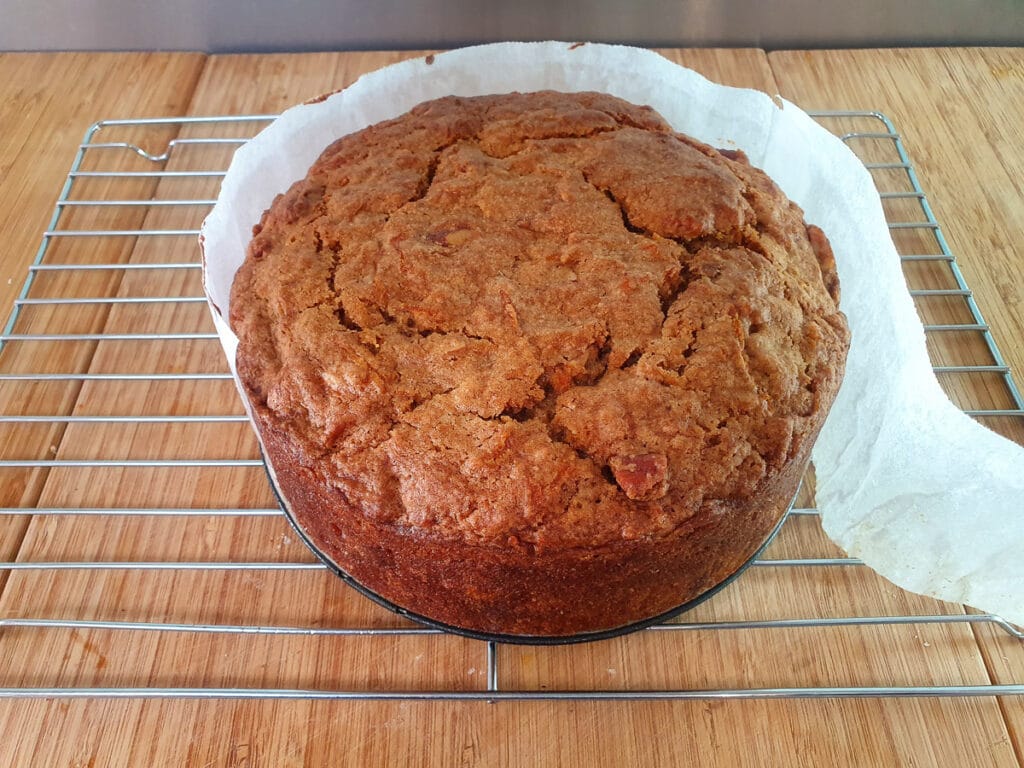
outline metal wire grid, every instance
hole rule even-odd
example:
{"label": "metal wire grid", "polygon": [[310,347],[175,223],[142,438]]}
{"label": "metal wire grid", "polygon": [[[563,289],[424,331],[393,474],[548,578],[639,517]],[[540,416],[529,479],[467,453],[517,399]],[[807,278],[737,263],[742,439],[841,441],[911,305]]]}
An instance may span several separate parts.
{"label": "metal wire grid", "polygon": [[[100,151],[133,153],[158,166],[191,146],[244,144],[247,138],[172,138],[161,153],[150,153],[134,142],[95,140],[106,128],[155,126],[172,127],[236,124],[258,129],[274,115],[100,121],[90,127],[78,151],[23,287],[0,338],[0,346],[58,341],[187,341],[217,338],[215,333],[15,333],[23,308],[47,305],[68,309],[85,304],[203,303],[203,296],[111,297],[31,297],[33,284],[40,273],[79,270],[199,270],[199,262],[82,264],[46,261],[51,244],[59,238],[196,237],[197,229],[72,229],[60,227],[63,212],[76,207],[153,208],[182,206],[211,207],[214,199],[71,199],[72,188],[81,178],[154,178],[223,177],[224,169],[119,171],[83,170],[86,155]],[[501,690],[495,644],[481,642],[486,661],[486,690],[426,691],[356,691],[271,688],[45,687],[0,688],[0,697],[50,697],[336,699],[445,699],[449,700],[779,698],[1024,695],[1024,684],[770,688],[694,690]],[[827,127],[847,118],[877,121],[882,130],[843,133],[841,139],[854,147],[865,142],[892,145],[899,159],[895,162],[864,162],[869,171],[905,173],[907,190],[881,192],[883,200],[917,202],[921,219],[889,222],[890,229],[932,232],[938,251],[900,256],[903,261],[946,264],[956,287],[912,290],[915,299],[937,296],[963,299],[971,322],[925,324],[926,334],[969,332],[981,338],[992,360],[987,364],[935,365],[937,374],[991,374],[999,377],[1011,406],[996,408],[967,408],[964,412],[977,417],[1024,418],[1024,401],[942,234],[897,130],[886,116],[877,112],[832,111],[811,113]],[[437,630],[418,627],[380,628],[348,627],[326,628],[288,626],[75,620],[26,617],[0,619],[0,635],[13,630],[94,629],[130,632],[260,635],[357,636],[406,636],[440,634]],[[986,614],[876,616],[682,623],[650,627],[647,632],[721,631],[784,628],[938,624],[990,624],[1023,641],[1024,633],[997,615]],[[306,562],[148,562],[144,561],[42,562],[0,562],[0,572],[27,570],[324,570],[322,564]],[[210,518],[281,515],[277,508],[191,508],[34,507],[0,509],[0,519],[21,516],[205,516]],[[98,467],[188,467],[263,466],[259,459],[48,459],[0,460],[0,471],[9,468]],[[0,423],[190,423],[245,422],[244,415],[85,415],[0,413]],[[228,372],[136,373],[68,372],[52,373],[0,373],[0,387],[16,382],[229,380]],[[843,557],[757,560],[754,565],[761,568],[861,566],[861,560]],[[797,508],[794,515],[817,515],[816,508]]]}

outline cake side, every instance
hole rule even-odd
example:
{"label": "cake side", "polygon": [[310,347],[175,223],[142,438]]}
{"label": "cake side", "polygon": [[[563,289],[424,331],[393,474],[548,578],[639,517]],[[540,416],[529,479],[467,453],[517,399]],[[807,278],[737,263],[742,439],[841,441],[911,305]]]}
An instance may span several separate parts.
{"label": "cake side", "polygon": [[309,474],[298,461],[289,460],[287,438],[282,430],[262,429],[269,453],[274,456],[275,481],[296,523],[322,554],[365,588],[392,603],[437,622],[482,633],[550,638],[613,630],[657,617],[703,594],[731,576],[759,550],[787,510],[808,462],[801,456],[763,488],[757,504],[721,502],[709,508],[705,527],[685,526],[661,540],[625,540],[595,548],[550,549],[540,552],[513,542],[506,546],[478,546],[462,540],[446,540],[379,522],[366,516],[338,492]]}

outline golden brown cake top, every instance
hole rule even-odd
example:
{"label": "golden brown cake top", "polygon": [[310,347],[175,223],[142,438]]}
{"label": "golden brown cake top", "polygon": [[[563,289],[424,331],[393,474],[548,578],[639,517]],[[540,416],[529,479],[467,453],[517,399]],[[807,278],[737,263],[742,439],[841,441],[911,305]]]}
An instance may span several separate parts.
{"label": "golden brown cake top", "polygon": [[848,338],[831,251],[821,231],[805,225],[801,211],[738,152],[722,152],[673,131],[655,111],[602,94],[546,92],[430,101],[400,117],[339,139],[264,216],[233,286],[230,321],[239,338],[238,369],[262,428],[283,437],[293,460],[370,518],[434,536],[502,546],[595,547],[621,540],[680,534],[754,497],[818,430],[841,379]]}

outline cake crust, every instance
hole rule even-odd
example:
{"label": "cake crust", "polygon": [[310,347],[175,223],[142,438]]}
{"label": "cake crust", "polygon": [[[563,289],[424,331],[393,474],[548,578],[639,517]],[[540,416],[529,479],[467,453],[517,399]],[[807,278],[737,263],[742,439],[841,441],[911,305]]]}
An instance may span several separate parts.
{"label": "cake crust", "polygon": [[599,93],[538,93],[428,101],[405,115],[339,139],[263,216],[232,288],[230,320],[239,341],[237,368],[278,485],[294,516],[315,544],[361,584],[402,607],[456,627],[503,634],[568,635],[623,626],[670,610],[718,583],[753,555],[786,510],[841,379],[848,341],[832,253],[823,233],[739,152],[720,151],[675,132],[653,111]]}

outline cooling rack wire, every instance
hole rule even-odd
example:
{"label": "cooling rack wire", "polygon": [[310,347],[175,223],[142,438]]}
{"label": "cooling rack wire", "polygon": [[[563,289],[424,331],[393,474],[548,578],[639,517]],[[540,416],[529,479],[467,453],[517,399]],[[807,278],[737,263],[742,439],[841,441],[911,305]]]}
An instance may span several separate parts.
{"label": "cooling rack wire", "polygon": [[[178,322],[188,310],[206,313],[199,282],[198,225],[213,203],[232,152],[275,116],[108,120],[91,125],[78,150],[35,258],[0,340],[0,430],[9,444],[20,444],[27,453],[0,461],[0,481],[43,490],[52,483],[72,488],[112,472],[118,478],[110,487],[124,488],[136,470],[191,471],[188,481],[216,486],[216,472],[263,466],[253,453],[220,458],[205,451],[169,458],[144,440],[120,440],[117,431],[154,425],[180,436],[191,427],[217,428],[246,422],[223,362],[195,370],[187,366],[198,346],[209,345],[208,361],[220,356],[211,323]],[[912,293],[923,321],[936,373],[951,397],[969,414],[1010,437],[1024,435],[1024,401],[944,237],[894,124],[881,112],[813,112],[813,116],[856,151],[876,180]],[[298,636],[326,644],[341,636],[398,642],[440,633],[394,619],[304,626],[254,616],[252,622],[212,623],[171,616],[146,621],[142,596],[126,589],[114,618],[93,618],[85,603],[69,617],[66,607],[47,616],[28,592],[59,589],[69,571],[87,579],[111,573],[162,572],[172,579],[187,572],[234,571],[240,578],[277,571],[316,571],[327,581],[335,578],[298,548],[291,559],[251,561],[243,550],[227,558],[196,561],[146,559],[123,547],[124,559],[37,559],[22,545],[0,568],[0,659],[7,642],[33,642],[52,632],[169,635]],[[389,699],[645,699],[1024,695],[1024,681],[980,684],[863,684],[863,669],[854,685],[697,687],[682,685],[636,688],[506,684],[510,663],[494,643],[457,639],[478,650],[480,670],[472,685],[442,685],[411,690],[382,684],[357,687],[225,687],[206,684],[197,670],[190,685],[139,685],[80,684],[83,675],[27,681],[0,668],[1,697],[41,697]],[[223,506],[93,504],[86,500],[51,506],[37,492],[35,506],[0,508],[0,533],[28,541],[36,525],[59,538],[61,525],[84,519],[115,527],[132,518],[204,519],[213,527],[251,518],[284,518],[274,506],[246,506],[229,494]],[[998,616],[963,611],[952,605],[950,613],[732,618],[681,619],[640,633],[762,633],[827,630],[840,633],[881,626],[961,625],[997,627],[1009,653],[1024,653],[1024,633]],[[792,576],[809,573],[843,587],[842,571],[864,567],[857,559],[800,553],[791,557],[772,557],[773,546],[754,566]],[[147,413],[118,412],[127,385],[189,385],[189,402]],[[812,496],[805,493],[787,524],[816,522]],[[126,455],[105,456],[106,445],[127,445]],[[632,636],[618,640],[644,653],[644,643]]]}

